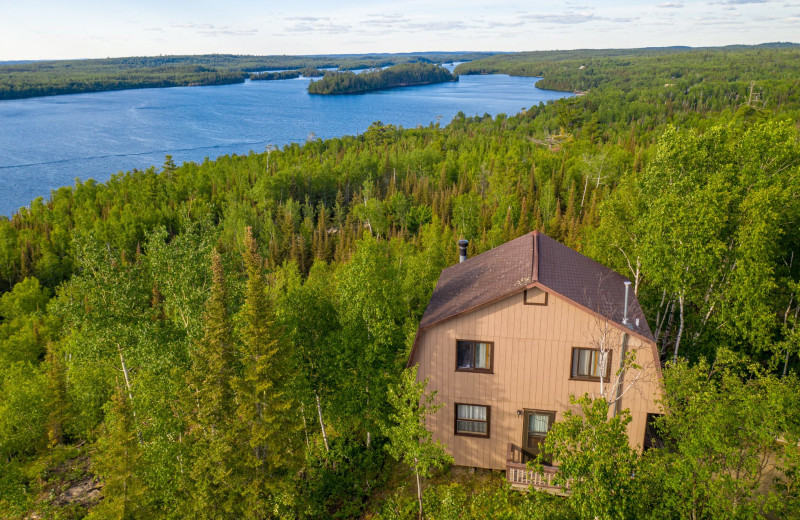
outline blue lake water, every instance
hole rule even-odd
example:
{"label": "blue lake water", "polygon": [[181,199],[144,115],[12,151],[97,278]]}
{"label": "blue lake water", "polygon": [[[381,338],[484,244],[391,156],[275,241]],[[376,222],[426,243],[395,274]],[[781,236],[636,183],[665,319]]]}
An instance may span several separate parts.
{"label": "blue lake water", "polygon": [[0,215],[9,215],[38,196],[47,198],[51,190],[74,183],[76,178],[106,181],[113,173],[162,165],[166,154],[172,155],[176,163],[214,158],[222,155],[264,151],[267,146],[303,142],[311,135],[321,139],[362,133],[375,120],[408,128],[438,122],[445,126],[460,110],[468,116],[505,113],[510,115],[532,106],[572,94],[535,89],[533,78],[488,75],[484,76],[461,76],[458,82],[395,89],[346,96],[311,96],[306,91],[308,79],[247,82],[235,85],[133,90],[59,96],[0,102]]}

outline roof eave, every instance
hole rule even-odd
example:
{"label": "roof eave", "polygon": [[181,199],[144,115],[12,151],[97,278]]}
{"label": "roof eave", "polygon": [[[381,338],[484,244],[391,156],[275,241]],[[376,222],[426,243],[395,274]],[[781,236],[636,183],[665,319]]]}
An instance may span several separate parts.
{"label": "roof eave", "polygon": [[[656,344],[654,340],[607,317],[573,300],[537,281],[535,281],[523,287],[517,288],[489,301],[480,304],[437,320],[424,326],[418,327],[410,354],[406,366],[410,367],[413,358],[417,350],[419,340],[421,333],[437,325],[454,318],[479,309],[520,293],[526,290],[536,287],[553,294],[579,309],[599,319],[608,319],[609,323],[617,329],[634,337],[650,345],[654,356],[654,360],[659,359]],[[656,363],[658,365],[658,375],[659,381],[662,377],[660,367],[660,363]]]}

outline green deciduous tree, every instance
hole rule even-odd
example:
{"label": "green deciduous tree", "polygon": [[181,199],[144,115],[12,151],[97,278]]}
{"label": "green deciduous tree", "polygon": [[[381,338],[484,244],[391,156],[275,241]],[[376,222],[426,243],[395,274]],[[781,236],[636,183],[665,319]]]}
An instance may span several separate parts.
{"label": "green deciduous tree", "polygon": [[769,351],[781,323],[777,317],[793,299],[783,288],[797,278],[797,268],[791,261],[800,244],[797,232],[785,217],[800,212],[795,194],[800,184],[800,164],[796,161],[800,150],[797,131],[791,124],[770,122],[741,126],[717,125],[704,132],[668,128],[660,139],[651,162],[643,172],[626,177],[617,191],[601,208],[602,224],[593,238],[591,253],[622,271],[627,271],[639,286],[645,285],[645,293],[639,297],[654,309],[656,335],[664,351],[669,343],[674,362],[685,345],[693,357],[703,350],[711,357],[716,346],[729,345],[762,356]]}
{"label": "green deciduous tree", "polygon": [[432,435],[426,426],[427,416],[435,413],[444,405],[435,403],[435,393],[426,393],[425,389],[427,381],[417,382],[417,366],[404,370],[398,384],[391,387],[388,393],[388,402],[391,408],[388,420],[382,431],[390,441],[385,447],[393,458],[406,464],[412,468],[416,477],[417,494],[419,505],[419,520],[423,518],[423,499],[421,479],[431,477],[433,470],[442,468],[453,461],[452,457],[447,455],[441,442],[432,440]]}
{"label": "green deciduous tree", "polygon": [[330,282],[333,277],[333,269],[323,262],[317,260],[312,266],[307,279],[303,281],[295,263],[288,263],[275,273],[276,285],[276,312],[278,321],[291,346],[291,367],[297,372],[291,380],[294,386],[293,393],[303,404],[303,418],[308,432],[309,423],[318,422],[325,451],[329,452],[330,446],[326,424],[327,419],[328,399],[337,388],[340,376],[335,357],[330,354],[337,349],[341,327],[336,306],[335,287]]}
{"label": "green deciduous tree", "polygon": [[41,449],[45,443],[47,411],[45,404],[47,392],[46,380],[41,368],[27,362],[18,362],[4,368],[0,375],[0,457],[9,460],[11,456],[18,454],[32,453],[37,449]]}
{"label": "green deciduous tree", "polygon": [[186,228],[181,234],[170,237],[165,228],[158,228],[149,235],[145,246],[148,271],[153,281],[152,293],[154,299],[160,300],[167,318],[174,322],[176,326],[183,330],[188,341],[197,341],[202,334],[202,311],[211,282],[211,274],[208,260],[216,233],[209,222],[186,222]]}
{"label": "green deciduous tree", "polygon": [[395,381],[405,356],[403,325],[406,316],[404,302],[398,281],[402,279],[401,272],[393,258],[391,246],[368,235],[358,245],[352,259],[337,274],[340,316],[343,325],[342,334],[342,347],[338,353],[338,364],[343,372],[339,396],[342,416],[349,416],[352,425],[362,430],[366,435],[368,447],[385,410],[388,386]]}
{"label": "green deciduous tree", "polygon": [[[641,475],[651,493],[658,498],[651,505],[653,518],[766,518],[770,515],[782,516],[794,513],[786,506],[796,500],[797,442],[800,437],[800,429],[797,397],[798,381],[794,376],[781,379],[765,373],[745,358],[721,348],[713,365],[703,360],[692,367],[683,361],[665,371],[665,406],[670,412],[659,420],[659,428],[667,449],[647,451],[641,466]],[[776,466],[784,469],[779,474],[772,471]]]}
{"label": "green deciduous tree", "polygon": [[27,362],[34,363],[38,362],[45,352],[45,344],[54,334],[55,325],[51,317],[46,315],[46,307],[50,299],[50,291],[46,288],[41,286],[37,278],[27,278],[15,285],[13,289],[0,297],[0,316],[2,320],[0,324],[0,367],[16,362]]}
{"label": "green deciduous tree", "polygon": [[545,439],[544,450],[553,457],[559,468],[557,479],[563,485],[568,485],[571,491],[569,500],[581,518],[602,520],[636,518],[640,489],[634,478],[637,469],[638,455],[629,445],[627,426],[631,420],[630,413],[626,410],[609,419],[609,405],[605,399],[591,399],[587,395],[577,398],[571,397],[571,403],[579,407],[579,412],[569,410],[564,413],[563,419],[555,423]]}

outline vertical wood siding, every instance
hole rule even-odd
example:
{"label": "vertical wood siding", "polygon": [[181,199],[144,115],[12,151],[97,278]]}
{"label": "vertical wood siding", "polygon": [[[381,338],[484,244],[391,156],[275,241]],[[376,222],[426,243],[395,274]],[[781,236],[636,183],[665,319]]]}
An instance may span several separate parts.
{"label": "vertical wood siding", "polygon": [[[523,418],[517,416],[516,410],[532,409],[555,411],[557,421],[570,406],[569,395],[600,394],[600,383],[570,380],[572,347],[594,348],[605,327],[601,320],[553,294],[548,294],[547,305],[524,305],[524,294],[520,293],[500,301],[441,323],[421,333],[413,362],[419,364],[418,376],[420,380],[429,379],[428,390],[437,392],[437,401],[446,405],[428,421],[435,438],[446,444],[457,465],[505,470],[507,443],[523,444]],[[626,372],[625,387],[638,375],[637,383],[624,395],[622,407],[630,410],[633,419],[629,426],[630,445],[642,449],[647,413],[662,413],[656,401],[660,395],[659,371],[650,344],[631,335],[628,350],[636,353],[636,361],[643,369]],[[494,374],[455,372],[456,339],[478,340],[494,342]],[[491,406],[490,439],[454,435],[455,402]],[[615,327],[606,337],[614,345],[612,357],[612,380],[620,361],[621,332]]]}

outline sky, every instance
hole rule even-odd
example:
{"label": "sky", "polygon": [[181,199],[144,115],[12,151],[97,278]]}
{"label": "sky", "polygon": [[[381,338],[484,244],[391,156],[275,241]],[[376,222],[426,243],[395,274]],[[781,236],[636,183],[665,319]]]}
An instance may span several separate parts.
{"label": "sky", "polygon": [[224,53],[265,55],[272,54],[316,54],[441,51],[513,51],[591,48],[625,48],[674,45],[709,46],[787,41],[800,42],[800,0],[656,0],[570,1],[566,2],[540,1],[415,0],[393,1],[371,0],[223,0],[0,0],[0,61],[15,60],[97,58],[148,55]]}

